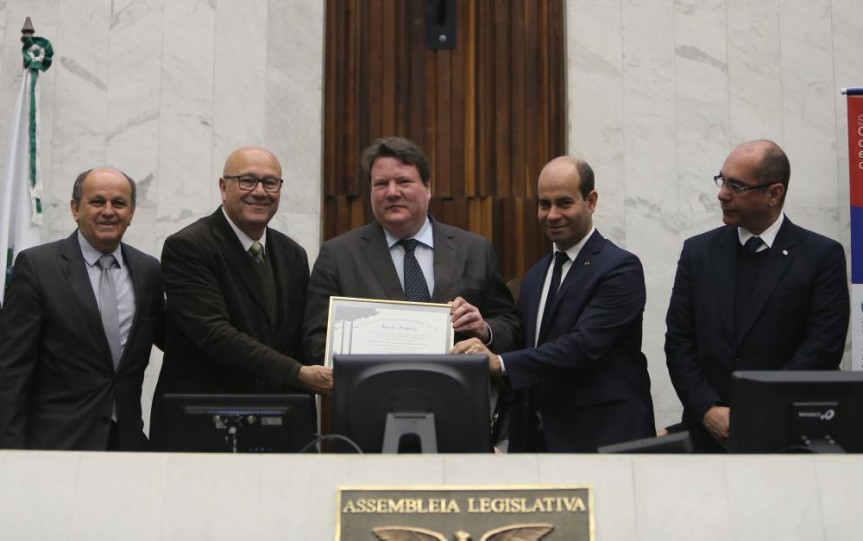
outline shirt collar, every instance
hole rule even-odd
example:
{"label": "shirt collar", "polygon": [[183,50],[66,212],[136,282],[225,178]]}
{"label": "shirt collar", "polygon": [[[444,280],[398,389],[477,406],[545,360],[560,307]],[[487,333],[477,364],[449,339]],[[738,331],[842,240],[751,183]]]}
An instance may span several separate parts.
{"label": "shirt collar", "polygon": [[[420,243],[428,247],[433,249],[434,245],[433,234],[433,229],[430,221],[427,216],[425,222],[423,225],[415,235],[411,237]],[[383,228],[388,248],[392,248],[397,243],[398,243],[401,239],[393,235],[385,228]]]}
{"label": "shirt collar", "polygon": [[[759,235],[758,235],[768,248],[772,248],[779,230],[784,220],[784,210],[775,221]],[[742,227],[738,227],[737,229],[739,241],[741,245],[745,245],[746,241],[755,235]]]}
{"label": "shirt collar", "polygon": [[[93,266],[97,265],[99,259],[105,254],[96,249],[83,235],[79,229],[78,231],[78,239],[83,258],[84,258],[88,265]],[[114,255],[119,267],[122,268],[124,263],[123,262],[121,244],[118,244],[117,248],[109,254]]]}
{"label": "shirt collar", "polygon": [[[594,234],[595,230],[593,225],[589,231],[580,242],[566,250],[565,251],[570,261],[574,261],[590,237]],[[555,244],[555,252],[559,251]]]}
{"label": "shirt collar", "polygon": [[[244,251],[248,252],[255,240],[251,238],[238,228],[225,211],[224,206],[222,206],[221,209],[230,226],[243,246]],[[265,228],[261,238],[256,241],[261,244],[264,249],[264,253],[266,253],[266,241],[267,233]]]}

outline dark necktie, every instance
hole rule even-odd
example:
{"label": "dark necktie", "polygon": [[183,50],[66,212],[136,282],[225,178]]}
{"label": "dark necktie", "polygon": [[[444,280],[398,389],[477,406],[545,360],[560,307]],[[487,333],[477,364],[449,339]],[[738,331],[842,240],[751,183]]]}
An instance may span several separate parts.
{"label": "dark necktie", "polygon": [[106,254],[101,256],[98,261],[101,271],[99,282],[99,307],[104,330],[112,355],[113,364],[116,370],[120,359],[120,335],[118,309],[116,291],[113,277],[110,269],[118,265],[114,255]]}
{"label": "dark necktie", "polygon": [[551,281],[547,295],[540,327],[540,338],[541,340],[544,336],[552,310],[552,304],[560,285],[563,265],[570,260],[567,253],[563,251],[556,251],[554,258],[554,266]]}
{"label": "dark necktie", "polygon": [[427,283],[414,253],[418,241],[414,239],[403,239],[398,242],[403,246],[405,252],[404,257],[404,285],[405,299],[408,301],[421,302],[430,302],[430,296]]}
{"label": "dark necktie", "polygon": [[257,264],[262,265],[265,260],[265,256],[263,247],[261,243],[255,240],[249,249],[248,252],[252,258]]}
{"label": "dark necktie", "polygon": [[762,239],[758,236],[753,236],[748,239],[744,245],[744,246],[750,253],[755,254],[757,253],[759,249],[764,243]]}
{"label": "dark necktie", "polygon": [[263,245],[259,241],[254,241],[248,252],[254,263],[263,287],[264,300],[264,307],[271,322],[275,323],[277,314],[275,277],[271,266],[268,264]]}

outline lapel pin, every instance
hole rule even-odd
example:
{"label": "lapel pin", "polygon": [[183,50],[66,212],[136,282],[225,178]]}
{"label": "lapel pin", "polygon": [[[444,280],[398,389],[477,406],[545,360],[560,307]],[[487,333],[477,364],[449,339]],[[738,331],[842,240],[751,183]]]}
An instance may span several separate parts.
{"label": "lapel pin", "polygon": [[783,256],[787,256],[788,255],[788,251],[786,250],[782,250],[782,254]]}
{"label": "lapel pin", "polygon": [[585,261],[584,263],[584,267],[589,267],[590,265],[590,261]]}

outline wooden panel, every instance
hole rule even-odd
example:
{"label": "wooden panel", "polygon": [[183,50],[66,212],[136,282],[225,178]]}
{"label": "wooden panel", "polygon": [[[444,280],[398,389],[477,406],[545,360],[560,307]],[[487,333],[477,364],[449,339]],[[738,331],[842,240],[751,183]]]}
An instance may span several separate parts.
{"label": "wooden panel", "polygon": [[453,50],[427,50],[424,42],[425,2],[418,0],[329,0],[326,21],[323,230],[327,239],[372,220],[367,183],[359,168],[360,153],[375,137],[406,136],[422,146],[432,165],[433,197],[429,210],[441,220],[491,238],[497,250],[505,279],[519,277],[551,247],[536,223],[535,182],[540,169],[550,159],[565,152],[563,16],[563,0],[516,1],[496,0],[458,0],[457,48]]}

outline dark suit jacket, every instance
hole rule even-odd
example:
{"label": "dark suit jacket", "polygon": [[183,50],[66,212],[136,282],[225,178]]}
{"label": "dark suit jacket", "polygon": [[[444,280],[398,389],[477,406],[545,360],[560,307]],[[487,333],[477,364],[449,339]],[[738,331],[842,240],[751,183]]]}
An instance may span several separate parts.
{"label": "dark suit jacket", "polygon": [[265,309],[264,292],[252,259],[245,251],[220,208],[211,215],[199,220],[166,239],[162,254],[162,269],[168,308],[166,348],[151,415],[151,440],[161,444],[163,433],[161,397],[167,393],[256,393],[301,390],[296,379],[300,368],[302,314],[308,282],[308,262],[304,249],[290,238],[272,229],[267,229],[266,252],[275,276],[277,316],[275,321],[270,321]]}
{"label": "dark suit jacket", "polygon": [[68,238],[23,251],[17,257],[14,274],[0,320],[0,446],[12,448],[106,450],[113,404],[116,403],[119,445],[122,450],[143,450],[147,447],[143,429],[141,402],[142,383],[154,340],[162,333],[164,304],[158,260],[125,244],[121,247],[133,281],[136,300],[134,320],[116,373],[103,328],[97,302],[75,232]]}
{"label": "dark suit jacket", "polygon": [[689,239],[683,245],[667,316],[666,357],[671,380],[684,407],[684,423],[692,436],[697,449],[718,451],[722,449],[702,427],[701,418],[712,405],[728,405],[730,375],[734,370],[835,369],[842,359],[849,318],[849,298],[844,251],[837,242],[794,225],[786,216],[762,269],[739,337],[734,335],[734,280],[739,241],[736,227],[724,226]]}
{"label": "dark suit jacket", "polygon": [[[643,311],[646,297],[643,270],[638,258],[605,239],[596,231],[587,241],[572,264],[548,310],[551,318],[546,333],[533,348],[538,323],[537,317],[543,285],[552,257],[551,253],[529,270],[522,281],[518,305],[526,326],[526,349],[502,355],[506,372],[513,387],[521,391],[510,427],[511,451],[535,451],[532,409],[539,410],[542,420],[545,448],[551,452],[595,452],[599,446],[647,437],[655,434],[654,419],[646,357],[641,353]],[[523,390],[533,386],[529,393]]]}
{"label": "dark suit jacket", "polygon": [[[311,359],[321,363],[325,354],[329,300],[330,296],[343,296],[379,299],[404,300],[404,294],[387,245],[383,229],[377,221],[329,240],[322,245],[311,276],[304,329],[306,347]],[[434,272],[435,286],[431,298],[432,302],[444,303],[460,296],[479,309],[484,319],[492,329],[493,339],[491,346],[495,351],[507,351],[519,346],[523,340],[522,326],[509,290],[503,282],[492,244],[484,237],[432,220],[434,243]]]}

